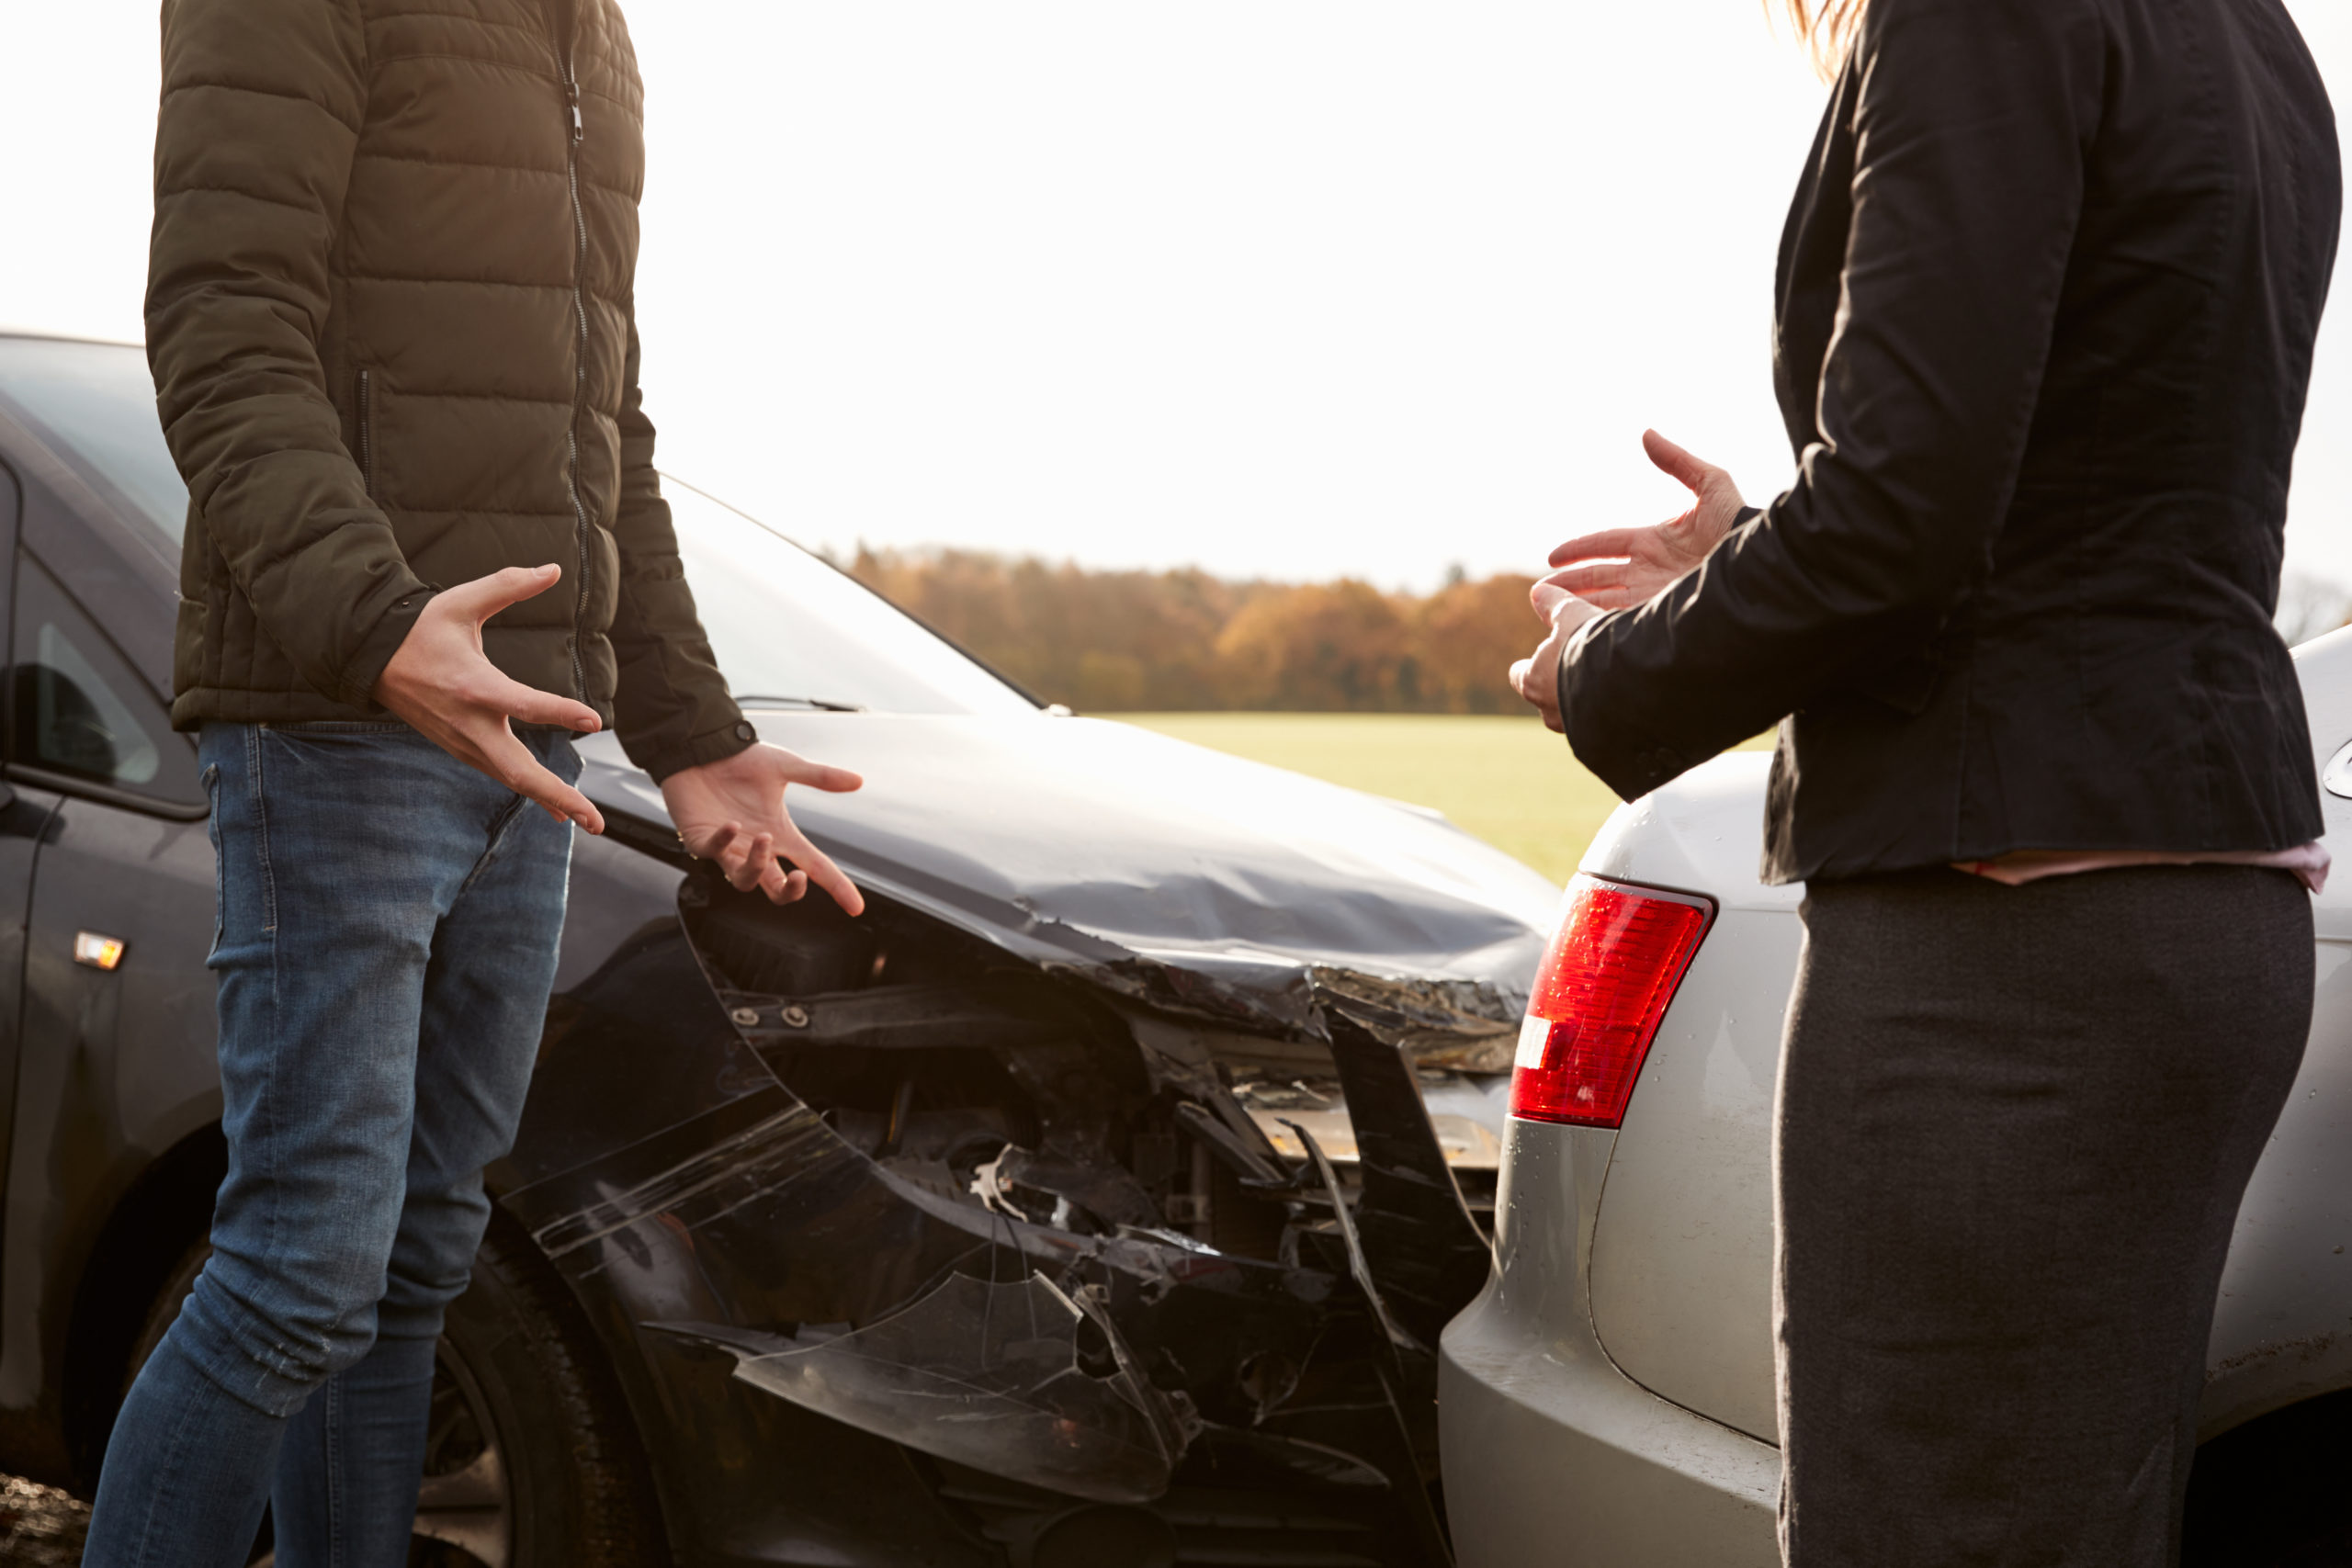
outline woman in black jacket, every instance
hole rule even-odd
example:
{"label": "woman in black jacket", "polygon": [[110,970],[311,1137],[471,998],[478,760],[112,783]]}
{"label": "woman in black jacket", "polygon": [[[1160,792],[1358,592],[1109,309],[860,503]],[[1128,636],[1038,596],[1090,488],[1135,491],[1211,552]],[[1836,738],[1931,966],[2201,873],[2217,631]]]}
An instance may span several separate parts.
{"label": "woman in black jacket", "polygon": [[1570,541],[1536,595],[1555,631],[1513,678],[1592,770],[1629,800],[1777,721],[1763,874],[1806,884],[1806,942],[1781,1054],[1775,1157],[1783,1553],[1791,1564],[2165,1564],[2173,1551],[2217,1286],[2239,1200],[2299,1067],[2313,995],[2307,888],[2326,874],[2311,745],[2292,664],[2273,628],[2289,477],[2340,218],[2341,172],[2330,104],[2281,0],[1844,0],[1826,22],[1791,6],[1844,61],[1782,241],[1776,294],[1775,383],[1801,470],[1792,490],[1754,512],[1723,474],[1653,434],[1650,454],[1699,496],[1684,518]]}

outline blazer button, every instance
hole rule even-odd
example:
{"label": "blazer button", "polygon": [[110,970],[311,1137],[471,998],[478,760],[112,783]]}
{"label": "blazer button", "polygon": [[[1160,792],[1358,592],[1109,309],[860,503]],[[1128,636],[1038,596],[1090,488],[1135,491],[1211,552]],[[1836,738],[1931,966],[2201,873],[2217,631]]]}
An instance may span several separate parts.
{"label": "blazer button", "polygon": [[756,730],[748,720],[739,720],[733,728],[734,737],[748,745],[757,739]]}

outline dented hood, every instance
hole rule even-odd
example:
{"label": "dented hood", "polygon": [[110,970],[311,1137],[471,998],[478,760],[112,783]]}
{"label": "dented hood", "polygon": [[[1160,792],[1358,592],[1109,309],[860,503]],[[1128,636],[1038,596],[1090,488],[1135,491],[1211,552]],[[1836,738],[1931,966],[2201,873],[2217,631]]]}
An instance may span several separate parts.
{"label": "dented hood", "polygon": [[[794,791],[794,819],[865,888],[924,911],[1044,967],[1073,972],[1140,1001],[1249,1027],[1323,1032],[1323,1010],[1334,1005],[1385,1037],[1474,1069],[1509,1044],[1554,917],[1560,890],[1537,873],[1429,812],[1115,723],[1048,715],[985,716],[761,711],[755,716],[764,739],[864,774],[865,788],[848,796]],[[583,790],[607,810],[666,824],[660,792],[602,735],[583,743]]]}

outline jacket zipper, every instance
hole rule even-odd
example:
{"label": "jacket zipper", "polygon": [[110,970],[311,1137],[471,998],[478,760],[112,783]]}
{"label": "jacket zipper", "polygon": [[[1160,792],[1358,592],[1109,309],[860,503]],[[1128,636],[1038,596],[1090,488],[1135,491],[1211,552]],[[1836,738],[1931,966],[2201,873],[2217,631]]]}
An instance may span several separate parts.
{"label": "jacket zipper", "polygon": [[362,367],[356,371],[356,405],[357,458],[363,479],[364,491],[371,499],[375,499],[375,479],[372,458],[371,423],[371,375],[368,368]]}
{"label": "jacket zipper", "polygon": [[579,151],[584,137],[581,94],[572,62],[578,22],[577,0],[570,9],[570,27],[560,42],[560,62],[568,111],[567,174],[575,242],[572,300],[576,332],[573,396],[567,434],[566,488],[575,521],[577,581],[570,648],[575,700],[588,702],[581,645],[582,632],[590,590],[591,556],[588,523],[578,488],[579,453],[577,429],[584,384],[584,363],[589,343],[583,292],[587,239],[579,186]]}

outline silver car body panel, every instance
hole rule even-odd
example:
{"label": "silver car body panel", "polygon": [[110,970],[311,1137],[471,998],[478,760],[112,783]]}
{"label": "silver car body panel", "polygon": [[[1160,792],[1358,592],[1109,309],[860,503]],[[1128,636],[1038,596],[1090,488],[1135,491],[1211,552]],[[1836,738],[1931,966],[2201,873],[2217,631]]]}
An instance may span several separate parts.
{"label": "silver car body panel", "polygon": [[1734,1568],[1771,1568],[1780,1562],[1772,1528],[1780,1470],[1777,1450],[1646,1391],[1614,1366],[1593,1335],[1583,1282],[1601,1189],[1616,1133],[1513,1120],[1497,1202],[1497,1271],[1485,1292],[1445,1330],[1438,1371],[1441,1440],[1448,1512],[1458,1562],[1471,1568],[1571,1563],[1705,1564]]}
{"label": "silver car body panel", "polygon": [[[1727,1564],[1772,1562],[1773,1378],[1770,1323],[1770,1118],[1781,1022],[1802,936],[1795,890],[1758,883],[1764,757],[1722,757],[1616,814],[1582,863],[1589,874],[1713,896],[1723,910],[1663,1022],[1618,1134],[1512,1122],[1507,1138],[1498,1280],[1446,1333],[1443,1380],[1447,1489],[1468,1568],[1524,1562]],[[2352,868],[2314,900],[2319,968],[2311,1050],[2240,1213],[2211,1342],[2201,1433],[2209,1438],[2270,1410],[2352,1384]],[[2352,742],[2352,630],[2296,649],[2319,764]],[[2352,799],[2324,795],[2330,847],[2352,842]],[[1689,1413],[1685,1422],[1627,1420],[1636,1392]],[[1740,1441],[1757,1450],[1772,1481],[1714,1462]],[[1587,1509],[1624,1526],[1586,1529]],[[1568,1479],[1578,1466],[1598,1466],[1592,1485]]]}

